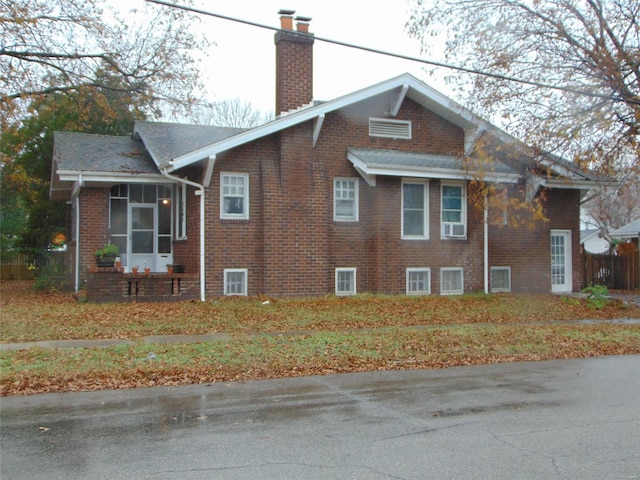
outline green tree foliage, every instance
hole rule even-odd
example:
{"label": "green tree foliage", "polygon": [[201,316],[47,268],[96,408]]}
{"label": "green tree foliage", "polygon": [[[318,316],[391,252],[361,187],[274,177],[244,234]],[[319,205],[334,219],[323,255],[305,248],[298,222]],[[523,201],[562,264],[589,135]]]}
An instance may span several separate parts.
{"label": "green tree foliage", "polygon": [[[118,135],[130,135],[134,120],[144,118],[144,113],[136,106],[136,98],[130,93],[120,89],[101,89],[94,87],[82,87],[73,92],[54,93],[34,99],[29,107],[29,116],[4,133],[0,150],[5,160],[2,170],[2,224],[4,247],[9,246],[14,239],[18,248],[43,249],[49,245],[54,234],[65,231],[65,203],[55,202],[49,199],[49,185],[51,174],[54,131],[68,130],[79,132]],[[117,83],[117,79],[100,79],[105,82]]]}
{"label": "green tree foliage", "polygon": [[205,51],[208,43],[202,36],[195,36],[192,25],[200,19],[182,10],[168,9],[142,1],[129,4],[104,0],[0,0],[0,128],[2,249],[12,246],[40,248],[47,247],[53,232],[64,230],[64,205],[50,201],[48,195],[54,130],[63,130],[108,134],[130,134],[133,119],[188,113],[199,93],[199,75],[193,53]]}
{"label": "green tree foliage", "polygon": [[[499,118],[506,129],[540,149],[557,153],[584,166],[595,167],[608,174],[620,173],[639,163],[640,105],[640,3],[636,0],[605,1],[600,0],[414,0],[408,28],[411,35],[421,40],[425,53],[442,57],[438,60],[494,75],[464,74],[452,79],[465,94],[467,106],[491,118]],[[552,85],[560,89],[545,88],[540,84]],[[515,82],[514,77],[528,83]]]}

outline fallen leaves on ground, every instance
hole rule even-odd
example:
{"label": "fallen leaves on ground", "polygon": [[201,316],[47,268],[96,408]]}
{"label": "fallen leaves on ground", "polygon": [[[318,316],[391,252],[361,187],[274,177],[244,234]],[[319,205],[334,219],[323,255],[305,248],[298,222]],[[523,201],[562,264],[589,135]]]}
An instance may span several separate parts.
{"label": "fallen leaves on ground", "polygon": [[264,305],[265,298],[219,299],[209,302],[180,302],[168,304],[121,304],[99,305],[79,303],[68,293],[39,294],[32,291],[28,282],[2,282],[2,342],[89,338],[122,338],[137,340],[146,335],[228,332],[231,340],[195,344],[151,345],[138,342],[133,345],[104,348],[66,349],[54,350],[34,348],[0,354],[0,395],[6,395],[207,383],[361,371],[446,367],[501,362],[640,353],[640,325],[632,322],[615,324],[604,322],[582,323],[570,322],[577,319],[640,318],[640,309],[614,302],[600,310],[590,309],[581,299],[542,295],[472,295],[457,297],[418,297],[365,295],[349,298],[328,297],[296,300],[273,300]]}

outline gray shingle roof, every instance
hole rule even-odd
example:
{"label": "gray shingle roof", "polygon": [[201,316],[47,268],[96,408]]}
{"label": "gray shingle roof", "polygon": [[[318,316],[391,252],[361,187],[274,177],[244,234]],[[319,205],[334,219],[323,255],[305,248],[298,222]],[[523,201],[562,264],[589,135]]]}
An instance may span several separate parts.
{"label": "gray shingle roof", "polygon": [[155,174],[160,173],[150,156],[146,153],[142,142],[134,140],[129,137],[62,132],[54,132],[55,143],[54,158],[58,170],[65,171],[94,172],[105,172]]}
{"label": "gray shingle roof", "polygon": [[245,131],[247,129],[196,125],[158,122],[136,121],[134,128],[134,134],[142,140],[153,158],[161,168],[172,159]]}
{"label": "gray shingle roof", "polygon": [[640,219],[637,219],[617,229],[610,232],[611,237],[618,237],[631,238],[635,237],[640,236]]}

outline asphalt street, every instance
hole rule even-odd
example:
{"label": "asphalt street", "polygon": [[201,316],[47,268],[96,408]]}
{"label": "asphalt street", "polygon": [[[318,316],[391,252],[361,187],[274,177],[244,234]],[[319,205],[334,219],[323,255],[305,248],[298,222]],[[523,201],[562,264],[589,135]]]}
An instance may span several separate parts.
{"label": "asphalt street", "polygon": [[515,363],[445,369],[362,373],[182,387],[4,397],[0,402],[0,479],[22,479],[494,479],[640,479],[640,356],[618,356],[587,359]]}

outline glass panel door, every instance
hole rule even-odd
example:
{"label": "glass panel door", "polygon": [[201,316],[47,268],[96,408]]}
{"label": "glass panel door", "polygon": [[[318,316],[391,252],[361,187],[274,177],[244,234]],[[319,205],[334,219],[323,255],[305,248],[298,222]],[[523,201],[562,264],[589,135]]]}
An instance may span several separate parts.
{"label": "glass panel door", "polygon": [[571,231],[551,231],[551,276],[552,292],[570,292],[572,288],[571,249]]}
{"label": "glass panel door", "polygon": [[157,249],[155,242],[156,234],[156,204],[151,205],[133,204],[130,207],[130,220],[131,224],[130,231],[130,266],[138,266],[141,272],[146,266],[155,272],[155,253]]}

